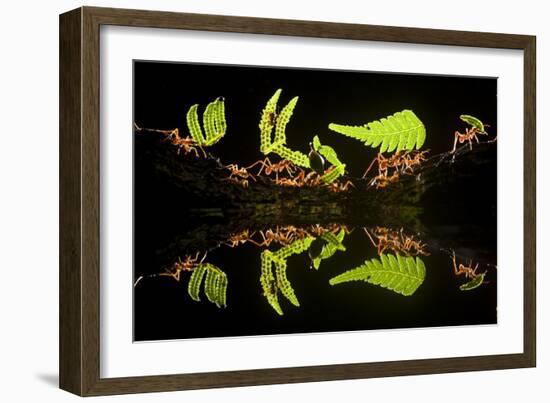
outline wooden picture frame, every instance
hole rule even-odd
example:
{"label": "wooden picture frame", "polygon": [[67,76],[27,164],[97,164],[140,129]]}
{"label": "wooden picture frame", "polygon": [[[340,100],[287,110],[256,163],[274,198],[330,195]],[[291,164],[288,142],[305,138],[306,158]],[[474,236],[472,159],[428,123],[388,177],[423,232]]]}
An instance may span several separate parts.
{"label": "wooden picture frame", "polygon": [[[532,367],[536,364],[535,255],[536,245],[535,99],[536,80],[535,75],[536,43],[534,36],[317,22],[101,8],[83,7],[60,15],[60,347],[60,388],[84,396],[288,383],[472,371]],[[115,378],[100,378],[99,252],[100,242],[99,102],[100,42],[100,25],[112,25],[294,36],[475,47],[524,50],[524,243],[523,293],[524,301],[523,353],[400,361],[201,373]]]}

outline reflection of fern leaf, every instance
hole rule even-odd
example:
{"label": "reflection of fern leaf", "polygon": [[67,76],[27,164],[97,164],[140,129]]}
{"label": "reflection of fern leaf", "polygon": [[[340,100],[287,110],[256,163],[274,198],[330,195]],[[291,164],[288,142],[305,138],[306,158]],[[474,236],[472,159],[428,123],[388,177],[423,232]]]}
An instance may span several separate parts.
{"label": "reflection of fern leaf", "polygon": [[329,124],[329,129],[339,133],[356,139],[362,141],[366,145],[375,148],[380,147],[380,152],[390,152],[404,150],[420,149],[425,142],[426,134],[425,126],[415,114],[410,110],[403,110],[378,121],[374,121],[362,126],[350,126],[337,124],[333,123]]}
{"label": "reflection of fern leaf", "polygon": [[290,244],[283,247],[277,251],[272,253],[276,259],[285,260],[292,255],[299,254],[307,250],[311,244],[314,238],[312,237],[304,237],[306,238],[296,240]]}
{"label": "reflection of fern leaf", "polygon": [[287,268],[287,264],[285,260],[276,259],[274,260],[275,266],[275,273],[278,287],[283,295],[295,306],[300,306],[299,302],[291,285],[287,277],[286,272]]}
{"label": "reflection of fern leaf", "polygon": [[280,306],[278,299],[277,293],[277,289],[275,285],[275,279],[272,272],[271,268],[272,264],[272,253],[268,250],[266,250],[261,253],[261,273],[260,280],[264,295],[271,306],[279,315],[283,315],[283,312]]}
{"label": "reflection of fern leaf", "polygon": [[199,293],[203,278],[206,272],[206,278],[204,282],[204,291],[209,301],[219,307],[226,307],[226,302],[227,278],[226,274],[217,267],[209,263],[201,263],[192,272],[188,285],[188,293],[193,300],[200,301]]}
{"label": "reflection of fern leaf", "polygon": [[218,302],[220,307],[225,307],[227,303],[226,295],[228,282],[227,277],[225,274],[223,275],[218,276]]}
{"label": "reflection of fern leaf", "polygon": [[423,282],[425,277],[425,266],[422,260],[418,257],[403,257],[399,255],[382,254],[379,259],[375,258],[354,269],[350,270],[331,279],[329,282],[332,285],[353,281],[365,281],[391,290],[402,295],[409,296],[413,294]]}
{"label": "reflection of fern leaf", "polygon": [[322,261],[331,257],[335,254],[337,250],[346,251],[346,249],[342,242],[345,236],[345,232],[343,228],[335,235],[331,232],[327,232],[320,237],[327,241],[327,243],[322,250],[321,254],[317,258],[313,259],[313,268],[318,269]]}
{"label": "reflection of fern leaf", "polygon": [[[334,250],[346,251],[345,247],[342,243],[343,237],[344,239],[345,232],[342,228],[336,236],[335,234],[329,231],[321,235],[321,238],[327,241],[329,247],[334,248]],[[325,250],[327,249],[326,247]]]}
{"label": "reflection of fern leaf", "polygon": [[207,270],[207,271],[204,288],[206,296],[210,302],[215,303],[217,302],[216,284],[217,280],[217,273],[213,270]]}
{"label": "reflection of fern leaf", "polygon": [[200,264],[193,270],[188,285],[188,293],[191,298],[196,301],[200,301],[199,295],[201,282],[204,275],[207,270],[206,265]]}

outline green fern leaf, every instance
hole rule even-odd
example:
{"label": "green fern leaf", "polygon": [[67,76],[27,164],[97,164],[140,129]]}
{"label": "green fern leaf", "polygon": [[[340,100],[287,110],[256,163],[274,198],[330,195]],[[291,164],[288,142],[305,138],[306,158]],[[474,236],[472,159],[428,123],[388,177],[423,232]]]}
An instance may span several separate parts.
{"label": "green fern leaf", "polygon": [[339,177],[344,174],[345,170],[345,165],[338,158],[336,151],[332,147],[325,145],[321,144],[318,135],[314,136],[312,144],[314,149],[322,155],[329,163],[335,167],[335,168],[328,173],[323,175],[321,179],[325,184],[329,184],[335,181]]}
{"label": "green fern leaf", "polygon": [[275,126],[275,120],[277,104],[279,98],[282,91],[282,89],[277,89],[273,96],[269,99],[264,109],[263,109],[259,126],[260,130],[260,141],[261,139],[260,149],[262,153],[267,154],[271,152],[272,144],[271,134],[274,126]]}
{"label": "green fern leaf", "polygon": [[382,254],[379,259],[375,258],[354,269],[348,271],[330,279],[329,284],[334,285],[352,281],[365,281],[382,287],[388,289],[405,296],[409,296],[413,294],[423,282],[425,277],[425,266],[422,260],[418,257],[403,257],[399,255]]}
{"label": "green fern leaf", "polygon": [[292,116],[295,107],[298,101],[299,97],[297,96],[292,98],[286,106],[282,109],[277,118],[273,143],[274,148],[275,147],[286,144],[286,133],[285,135],[286,126]]}
{"label": "green fern leaf", "polygon": [[216,108],[216,101],[215,101],[208,104],[203,115],[203,125],[205,132],[206,137],[205,144],[208,144],[215,140],[216,136],[215,119],[215,115],[214,111]]}
{"label": "green fern leaf", "polygon": [[214,115],[214,121],[215,125],[216,137],[219,140],[224,136],[227,129],[227,125],[225,115],[225,103],[223,97],[218,97],[215,102]]}
{"label": "green fern leaf", "polygon": [[333,123],[329,124],[329,129],[341,134],[354,138],[361,141],[367,146],[374,148],[380,147],[380,153],[397,151],[419,149],[423,146],[426,138],[426,133],[425,126],[415,114],[410,110],[403,110],[378,121],[374,121],[362,126],[354,126],[342,125]]}
{"label": "green fern leaf", "polygon": [[276,277],[277,285],[282,294],[295,306],[299,307],[300,306],[299,302],[291,285],[288,279],[286,274],[287,266],[287,261],[278,259],[273,259],[275,266],[275,273]]}
{"label": "green fern leaf", "polygon": [[308,156],[304,154],[299,151],[294,151],[283,145],[279,145],[269,150],[274,152],[280,156],[281,158],[289,160],[293,162],[294,164],[304,168],[310,168]]}
{"label": "green fern leaf", "polygon": [[325,174],[321,177],[321,179],[325,184],[329,184],[335,181],[336,180],[345,173],[345,169],[346,165],[345,164],[341,164],[341,165],[336,167],[329,172]]}
{"label": "green fern leaf", "polygon": [[201,129],[199,122],[197,110],[198,110],[198,103],[190,107],[187,113],[187,123],[191,136],[195,142],[199,145],[203,145],[205,142]]}
{"label": "green fern leaf", "polygon": [[203,277],[207,270],[206,264],[199,264],[193,271],[190,278],[188,285],[188,293],[191,298],[196,301],[200,301],[199,295],[201,282]]}

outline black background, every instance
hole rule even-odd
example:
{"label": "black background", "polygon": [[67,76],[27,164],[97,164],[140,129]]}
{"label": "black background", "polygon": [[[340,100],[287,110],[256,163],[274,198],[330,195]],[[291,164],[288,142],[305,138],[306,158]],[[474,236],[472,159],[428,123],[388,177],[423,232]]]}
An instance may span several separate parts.
{"label": "black background", "polygon": [[[228,134],[210,150],[225,163],[249,164],[263,157],[259,150],[259,118],[264,105],[278,87],[283,89],[279,104],[280,109],[296,94],[300,99],[287,129],[288,147],[307,153],[309,142],[316,133],[322,142],[335,148],[351,176],[360,176],[377,152],[357,142],[328,130],[328,123],[361,124],[387,116],[404,109],[412,109],[426,126],[427,138],[423,148],[438,153],[451,149],[455,130],[463,131],[466,126],[457,116],[470,113],[490,125],[489,133],[496,133],[497,80],[493,78],[477,78],[290,69],[151,62],[134,62],[134,121],[142,127],[169,129],[177,127],[186,134],[186,112],[191,105],[199,103],[199,117],[206,105],[220,95],[225,97]],[[281,301],[285,316],[279,317],[263,297],[259,281],[260,249],[247,245],[235,249],[221,248],[209,256],[209,262],[218,265],[228,276],[228,308],[221,310],[207,302],[195,303],[187,294],[187,276],[179,283],[169,278],[152,278],[141,282],[134,295],[134,338],[141,340],[226,336],[476,324],[496,322],[496,275],[494,271],[488,276],[491,283],[469,293],[458,291],[459,280],[453,276],[449,256],[436,252],[424,260],[427,267],[426,280],[412,297],[404,297],[379,287],[364,283],[345,284],[329,287],[328,279],[376,255],[357,231],[345,241],[348,251],[322,263],[318,272],[308,269],[309,263],[304,255],[290,258],[288,276],[301,303],[300,309]],[[496,152],[493,163],[475,182],[465,181],[440,194],[425,198],[422,218],[430,238],[424,240],[438,245],[441,238],[452,239],[452,246],[464,256],[496,265]],[[135,276],[162,271],[155,264],[154,254],[179,231],[186,231],[186,199],[158,200],[154,179],[141,169],[136,154],[134,207],[135,229],[134,258]],[[460,195],[471,195],[467,202]]]}

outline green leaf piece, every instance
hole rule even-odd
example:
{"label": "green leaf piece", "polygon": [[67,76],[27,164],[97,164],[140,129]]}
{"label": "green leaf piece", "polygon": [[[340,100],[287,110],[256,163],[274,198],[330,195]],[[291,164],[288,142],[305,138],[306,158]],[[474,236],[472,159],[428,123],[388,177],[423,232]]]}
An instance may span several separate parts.
{"label": "green leaf piece", "polygon": [[419,149],[423,146],[426,138],[426,133],[425,126],[415,114],[410,110],[403,110],[380,120],[371,122],[361,126],[353,126],[330,123],[329,129],[344,135],[361,141],[367,146],[374,148],[380,147],[380,153],[397,151]]}
{"label": "green leaf piece", "polygon": [[223,97],[218,97],[215,103],[214,114],[214,119],[216,134],[215,138],[220,139],[224,136],[227,129],[227,125],[225,115],[225,102]]}
{"label": "green leaf piece", "polygon": [[325,184],[329,184],[333,182],[345,173],[345,165],[338,158],[336,151],[330,146],[321,144],[319,137],[316,135],[313,139],[313,148],[321,154],[329,163],[335,167],[335,168],[328,173],[323,175],[321,179]]}
{"label": "green leaf piece", "polygon": [[187,113],[187,123],[191,136],[195,142],[199,145],[203,145],[205,142],[201,129],[199,122],[197,110],[198,110],[198,103],[190,107]]}
{"label": "green leaf piece", "polygon": [[335,181],[336,180],[345,173],[345,169],[346,165],[344,164],[339,165],[341,166],[336,166],[334,169],[327,173],[322,176],[321,179],[325,184],[329,184]]}
{"label": "green leaf piece", "polygon": [[363,281],[380,286],[406,296],[412,295],[424,281],[426,269],[424,263],[420,257],[404,257],[399,255],[387,254],[382,254],[379,259],[375,258],[365,262],[364,264],[354,269],[352,269],[330,279],[329,284],[334,285],[352,281]]}
{"label": "green leaf piece", "polygon": [[299,239],[283,247],[277,251],[272,253],[275,259],[284,260],[288,259],[290,256],[300,254],[307,250],[311,244],[314,238],[309,236],[302,239]]}
{"label": "green leaf piece", "polygon": [[286,136],[285,129],[286,131],[286,126],[291,118],[295,107],[298,101],[299,97],[295,96],[297,97],[292,98],[290,102],[282,109],[277,118],[275,130],[275,134],[273,142],[273,146],[275,147],[286,144]]}
{"label": "green leaf piece", "polygon": [[193,270],[188,285],[188,293],[191,298],[196,301],[200,301],[199,295],[201,282],[203,277],[207,270],[206,265],[200,264]]}
{"label": "green leaf piece", "polygon": [[215,117],[214,109],[216,108],[216,101],[215,101],[208,104],[203,115],[203,125],[206,135],[205,144],[212,142],[216,138]]}
{"label": "green leaf piece", "polygon": [[272,272],[272,253],[268,250],[266,250],[261,253],[261,272],[260,281],[263,291],[263,293],[271,307],[282,317],[283,313],[278,300],[278,292],[275,279]]}
{"label": "green leaf piece", "polygon": [[287,277],[286,273],[287,267],[287,263],[285,260],[277,259],[272,259],[275,264],[275,273],[276,277],[277,285],[282,294],[295,306],[298,307],[300,306],[299,302],[291,285]]}
{"label": "green leaf piece", "polygon": [[[286,275],[287,265],[287,260],[290,256],[302,253],[308,249],[314,239],[312,236],[297,240],[281,248],[275,252],[264,250],[261,254],[261,272],[260,281],[264,295],[271,306],[279,315],[284,315],[278,299],[279,290],[285,298],[296,307],[300,306],[298,299]],[[275,267],[275,276],[273,273],[273,264]]]}
{"label": "green leaf piece", "polygon": [[272,146],[272,142],[271,135],[275,122],[277,103],[283,89],[277,89],[273,96],[269,99],[267,103],[262,112],[261,119],[259,124],[261,140],[260,149],[262,153],[267,154],[271,152]]}
{"label": "green leaf piece", "polygon": [[226,307],[227,304],[226,295],[228,283],[227,276],[224,274],[218,276],[218,299],[219,307]]}
{"label": "green leaf piece", "polygon": [[462,291],[467,291],[475,289],[479,287],[483,284],[485,277],[485,273],[480,273],[470,281],[461,285],[460,285],[459,289]]}
{"label": "green leaf piece", "polygon": [[[278,89],[268,101],[262,112],[259,126],[260,130],[260,151],[264,154],[274,153],[279,155],[283,159],[289,160],[298,166],[305,168],[309,168],[309,160],[306,154],[292,150],[286,146],[286,127],[293,113],[295,107],[298,101],[298,97],[294,97],[281,111],[278,116],[276,113],[277,105],[282,90]],[[272,141],[272,131],[275,126],[275,134]]]}
{"label": "green leaf piece", "polygon": [[217,267],[209,263],[201,263],[192,272],[188,285],[188,293],[191,298],[196,301],[200,301],[199,295],[200,291],[200,287],[205,274],[206,274],[206,278],[204,282],[204,291],[209,302],[216,304],[216,306],[220,308],[226,306],[226,294],[228,281],[226,274]]}
{"label": "green leaf piece", "polygon": [[215,303],[217,302],[216,284],[217,278],[217,274],[215,271],[211,270],[207,270],[207,271],[204,288],[206,296],[210,302]]}
{"label": "green leaf piece", "polygon": [[343,244],[345,233],[344,229],[341,229],[335,236],[332,232],[328,232],[320,236],[328,243],[324,247],[320,255],[313,260],[313,267],[318,270],[322,261],[328,259],[334,255],[338,250],[343,251],[347,250]]}
{"label": "green leaf piece", "polygon": [[203,135],[198,116],[198,104],[192,105],[187,112],[187,125],[192,139],[200,146],[210,146],[218,142],[225,134],[227,126],[225,118],[225,109],[223,97],[218,97],[216,100],[208,104],[203,114],[203,123],[205,134]]}
{"label": "green leaf piece", "polygon": [[470,115],[462,114],[464,115],[460,115],[460,119],[467,123],[478,130],[478,131],[482,133],[486,133],[485,130],[485,126],[480,119]]}
{"label": "green leaf piece", "polygon": [[305,168],[310,168],[308,156],[301,152],[292,150],[287,147],[283,145],[279,145],[274,148],[271,151],[277,154],[282,158],[291,161],[296,165]]}

